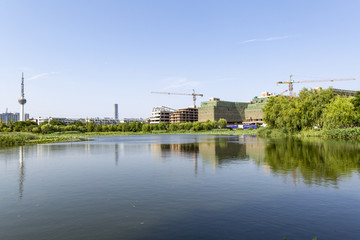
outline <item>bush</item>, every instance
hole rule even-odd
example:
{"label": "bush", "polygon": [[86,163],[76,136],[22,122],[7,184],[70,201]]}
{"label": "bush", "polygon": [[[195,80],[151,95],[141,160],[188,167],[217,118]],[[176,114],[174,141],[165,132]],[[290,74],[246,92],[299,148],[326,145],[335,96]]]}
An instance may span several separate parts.
{"label": "bush", "polygon": [[49,134],[54,132],[54,127],[52,125],[48,124],[45,124],[41,126],[41,132],[45,134]]}
{"label": "bush", "polygon": [[220,120],[219,118],[218,125],[220,128],[226,128],[227,124],[227,120],[222,118]]}

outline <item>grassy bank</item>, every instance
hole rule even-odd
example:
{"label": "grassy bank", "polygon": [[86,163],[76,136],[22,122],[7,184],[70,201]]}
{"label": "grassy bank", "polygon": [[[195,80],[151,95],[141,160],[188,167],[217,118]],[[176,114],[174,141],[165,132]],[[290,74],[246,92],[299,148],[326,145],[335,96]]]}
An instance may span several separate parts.
{"label": "grassy bank", "polygon": [[16,146],[47,143],[66,142],[73,142],[89,140],[93,137],[104,136],[124,136],[139,135],[162,134],[201,134],[224,135],[256,135],[257,130],[241,130],[219,129],[214,129],[212,130],[205,130],[201,131],[185,130],[172,131],[160,130],[145,133],[141,132],[94,132],[82,133],[73,131],[52,133],[53,134],[40,134],[21,132],[12,132],[8,133],[0,132],[0,147]]}
{"label": "grassy bank", "polygon": [[283,130],[279,129],[262,128],[258,130],[257,134],[261,136],[290,136],[311,137],[333,138],[344,139],[355,139],[360,140],[360,127],[356,127],[354,128],[335,129],[329,130],[304,130],[297,132],[287,132]]}
{"label": "grassy bank", "polygon": [[147,132],[94,132],[82,133],[73,131],[52,133],[53,134],[40,134],[21,132],[16,132],[6,133],[0,132],[0,147],[26,145],[46,143],[67,142],[73,142],[89,140],[93,137],[104,136],[124,136],[139,135],[162,134],[199,134],[222,135],[257,135],[266,137],[269,136],[273,136],[282,137],[287,136],[310,137],[332,138],[349,139],[355,139],[360,140],[360,127],[355,128],[351,128],[331,130],[309,130],[297,132],[292,132],[290,133],[279,129],[261,128],[257,130],[241,130],[219,129],[197,131],[189,130],[180,130],[176,131],[158,130],[152,131],[151,133]]}
{"label": "grassy bank", "polygon": [[86,140],[85,136],[83,136],[80,134],[45,134],[39,134],[19,132],[13,133],[15,132],[10,132],[12,133],[0,133],[0,147],[26,145],[46,143],[64,142],[68,142],[81,141]]}

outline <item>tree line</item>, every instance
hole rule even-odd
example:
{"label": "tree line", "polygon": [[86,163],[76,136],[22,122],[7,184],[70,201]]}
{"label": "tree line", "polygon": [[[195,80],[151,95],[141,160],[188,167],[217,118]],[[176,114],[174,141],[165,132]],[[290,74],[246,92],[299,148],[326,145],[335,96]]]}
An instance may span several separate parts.
{"label": "tree line", "polygon": [[138,122],[122,123],[115,125],[96,125],[95,123],[91,122],[84,123],[79,121],[74,123],[71,123],[67,125],[63,122],[54,119],[49,122],[44,122],[40,125],[32,121],[20,121],[13,123],[5,124],[0,121],[0,132],[27,132],[47,134],[58,132],[79,132],[83,133],[88,132],[138,132],[149,133],[163,131],[169,132],[178,131],[195,131],[210,130],[220,128],[226,128],[227,122],[224,118],[217,121],[208,121],[204,123],[196,122],[174,123],[170,124],[166,123],[152,124]]}
{"label": "tree line", "polygon": [[321,129],[338,129],[356,127],[360,126],[360,92],[357,92],[355,96],[344,96],[336,95],[331,88],[325,90],[311,89],[304,88],[296,97],[290,98],[286,96],[277,96],[271,97],[263,109],[264,113],[264,122],[271,128],[281,129],[285,131],[292,132],[316,128]]}

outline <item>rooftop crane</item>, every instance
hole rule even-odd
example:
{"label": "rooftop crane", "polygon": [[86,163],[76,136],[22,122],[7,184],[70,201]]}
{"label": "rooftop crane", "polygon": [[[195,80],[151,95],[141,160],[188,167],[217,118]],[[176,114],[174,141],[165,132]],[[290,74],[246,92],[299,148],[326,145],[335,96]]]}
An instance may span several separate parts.
{"label": "rooftop crane", "polygon": [[193,93],[178,93],[162,92],[150,92],[156,94],[161,94],[176,95],[186,95],[193,96],[193,101],[195,109],[196,107],[196,97],[198,96],[203,97],[203,94],[199,94],[195,93],[195,91],[193,88]]}
{"label": "rooftop crane", "polygon": [[319,82],[328,82],[339,81],[356,80],[355,78],[349,78],[337,79],[319,80],[310,80],[298,81],[294,81],[292,78],[293,75],[291,73],[290,77],[290,81],[280,82],[282,81],[278,82],[277,81],[277,85],[282,84],[288,84],[289,86],[289,90],[288,88],[290,98],[292,98],[293,94],[293,83],[302,83]]}

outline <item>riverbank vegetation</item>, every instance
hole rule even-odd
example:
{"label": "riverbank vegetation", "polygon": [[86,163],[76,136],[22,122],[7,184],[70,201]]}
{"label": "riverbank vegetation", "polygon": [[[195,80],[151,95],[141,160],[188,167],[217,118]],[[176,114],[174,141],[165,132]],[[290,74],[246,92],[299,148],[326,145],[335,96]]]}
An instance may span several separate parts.
{"label": "riverbank vegetation", "polygon": [[360,138],[360,91],[354,97],[340,96],[335,94],[331,88],[326,90],[318,89],[309,89],[304,88],[297,97],[290,98],[285,96],[281,96],[271,97],[268,102],[264,107],[264,120],[268,127],[260,131],[259,134],[268,135],[278,135],[297,134],[307,136],[317,136],[343,138]]}
{"label": "riverbank vegetation", "polygon": [[224,129],[226,129],[227,121],[223,118],[218,121],[208,121],[205,123],[196,122],[176,123],[170,124],[164,123],[154,124],[150,124],[138,122],[122,123],[115,125],[97,125],[93,122],[83,123],[81,122],[71,123],[67,125],[60,121],[54,120],[38,125],[34,122],[30,121],[25,121],[6,124],[0,123],[0,132],[22,132],[48,134],[59,132],[80,133],[112,132],[137,133],[141,132],[144,133],[151,133],[172,132],[190,131],[194,132]]}
{"label": "riverbank vegetation", "polygon": [[64,123],[54,120],[38,125],[34,122],[28,121],[5,124],[0,123],[0,146],[10,146],[30,144],[58,142],[81,141],[95,136],[114,135],[128,135],[151,134],[206,134],[229,135],[242,135],[246,134],[251,135],[256,135],[256,130],[241,130],[243,129],[233,130],[226,127],[227,123],[225,119],[221,119],[218,121],[208,121],[205,123],[193,122],[175,124],[168,124],[164,123],[156,124],[144,124],[139,122],[123,123],[116,125],[97,125],[91,122],[85,124],[81,122],[73,123],[66,125]]}
{"label": "riverbank vegetation", "polygon": [[69,142],[82,141],[86,140],[86,137],[78,134],[61,134],[63,135],[55,134],[38,134],[22,132],[7,132],[5,133],[0,133],[0,146],[14,146],[32,144],[48,143],[63,142]]}

